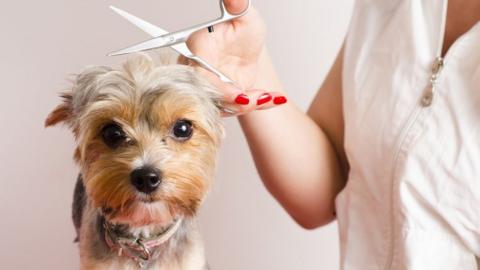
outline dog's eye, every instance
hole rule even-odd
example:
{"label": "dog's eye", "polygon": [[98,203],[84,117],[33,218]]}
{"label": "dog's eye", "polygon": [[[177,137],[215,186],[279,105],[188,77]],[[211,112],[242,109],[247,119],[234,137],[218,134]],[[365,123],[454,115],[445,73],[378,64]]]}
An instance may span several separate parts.
{"label": "dog's eye", "polygon": [[109,124],[104,127],[103,128],[101,133],[103,140],[108,147],[112,148],[116,148],[126,140],[126,136],[124,132],[118,124],[112,123],[113,124]]}
{"label": "dog's eye", "polygon": [[190,121],[186,120],[179,120],[174,124],[172,132],[175,138],[179,140],[185,140],[189,139],[192,135],[193,131],[192,124]]}

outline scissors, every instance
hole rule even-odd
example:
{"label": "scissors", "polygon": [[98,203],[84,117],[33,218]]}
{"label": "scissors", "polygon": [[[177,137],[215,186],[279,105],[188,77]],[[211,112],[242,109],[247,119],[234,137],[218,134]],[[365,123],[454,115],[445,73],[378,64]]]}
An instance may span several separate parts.
{"label": "scissors", "polygon": [[124,49],[110,53],[109,56],[121,55],[164,47],[170,47],[185,57],[196,62],[219,77],[221,81],[235,85],[235,82],[209,64],[209,63],[192,53],[186,44],[186,42],[191,34],[203,29],[208,28],[209,32],[213,31],[213,25],[229,21],[245,15],[248,11],[250,7],[250,0],[248,2],[247,8],[242,13],[236,14],[232,14],[228,12],[223,1],[224,0],[220,0],[220,5],[221,15],[219,18],[203,23],[189,27],[185,29],[169,33],[169,32],[161,28],[139,18],[127,12],[112,6],[109,7],[118,14],[139,28],[153,37],[152,39],[145,41]]}

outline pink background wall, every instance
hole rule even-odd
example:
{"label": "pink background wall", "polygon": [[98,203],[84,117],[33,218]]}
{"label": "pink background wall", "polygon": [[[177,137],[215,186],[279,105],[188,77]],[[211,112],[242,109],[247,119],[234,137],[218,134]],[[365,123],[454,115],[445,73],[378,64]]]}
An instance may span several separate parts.
{"label": "pink background wall", "polygon": [[[171,30],[218,16],[218,2],[214,0],[110,0],[57,0],[35,1],[5,1],[0,9],[0,77],[1,81],[0,134],[0,269],[78,269],[77,247],[73,243],[74,231],[70,216],[73,186],[78,171],[72,163],[73,139],[66,129],[43,129],[44,118],[59,101],[57,93],[68,86],[67,75],[79,71],[83,66],[93,64],[119,64],[123,58],[109,58],[105,56],[107,52],[147,38],[145,34],[130,25],[108,9],[108,5],[113,4]],[[228,134],[223,146],[217,181],[201,214],[200,221],[207,248],[208,259],[213,269],[231,270],[260,269],[290,270],[295,269],[338,269],[338,244],[335,224],[313,231],[305,231],[295,224],[267,193],[257,176],[243,137],[235,119],[225,120]],[[353,0],[325,1],[314,0],[292,1],[257,0],[254,4],[264,15],[269,28],[268,41],[274,61],[293,102],[306,109],[331,64],[346,31]]]}

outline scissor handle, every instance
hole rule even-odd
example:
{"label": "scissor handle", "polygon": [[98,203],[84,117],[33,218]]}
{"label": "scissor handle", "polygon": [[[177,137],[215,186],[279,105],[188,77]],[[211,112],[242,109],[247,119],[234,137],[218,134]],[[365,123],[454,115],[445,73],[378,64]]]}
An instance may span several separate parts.
{"label": "scissor handle", "polygon": [[224,0],[220,0],[220,3],[221,15],[220,19],[225,19],[225,21],[227,21],[245,15],[248,11],[251,5],[251,0],[248,0],[248,3],[246,8],[245,9],[245,10],[238,14],[233,14],[228,12],[225,5]]}
{"label": "scissor handle", "polygon": [[251,0],[248,0],[248,4],[245,10],[238,14],[232,14],[228,12],[224,4],[223,0],[220,0],[221,16],[218,18],[207,22],[192,26],[188,28],[175,32],[163,35],[158,38],[163,38],[168,40],[167,43],[163,44],[162,47],[175,45],[179,43],[184,42],[188,39],[191,34],[198,31],[214,25],[229,21],[242,16],[246,14],[250,7]]}

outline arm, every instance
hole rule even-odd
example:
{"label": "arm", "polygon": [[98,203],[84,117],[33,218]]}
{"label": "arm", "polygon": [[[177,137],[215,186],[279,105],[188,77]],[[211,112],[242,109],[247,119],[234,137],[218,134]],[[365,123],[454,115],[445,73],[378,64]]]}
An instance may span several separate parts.
{"label": "arm", "polygon": [[[334,219],[334,199],[345,183],[345,176],[348,168],[343,149],[343,125],[341,87],[342,51],[336,61],[307,114],[290,103],[277,106],[275,99],[284,95],[283,88],[276,74],[264,45],[265,33],[264,26],[260,16],[255,9],[251,9],[247,15],[231,22],[216,26],[214,34],[202,31],[192,36],[188,43],[191,50],[218,68],[241,85],[243,89],[237,89],[229,85],[222,84],[216,77],[202,69],[198,69],[223,93],[225,106],[240,113],[239,120],[248,141],[258,172],[268,190],[300,225],[306,228],[314,228],[327,223]],[[247,4],[246,0],[224,0],[229,12],[236,13],[241,12]],[[266,92],[274,99],[259,106],[255,101]],[[235,98],[239,95],[246,95],[250,102],[246,104],[235,103]],[[275,92],[268,92],[257,89],[269,89]]]}
{"label": "arm", "polygon": [[[238,117],[247,139],[258,171],[265,185],[270,192],[299,224],[306,228],[314,228],[334,220],[334,199],[345,183],[345,177],[348,167],[343,148],[343,126],[341,84],[341,75],[343,56],[343,49],[339,54],[331,70],[306,115],[292,104],[265,111],[257,111]],[[266,52],[262,52],[260,59],[259,75],[255,87],[283,91],[282,87],[277,77]]]}

